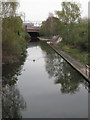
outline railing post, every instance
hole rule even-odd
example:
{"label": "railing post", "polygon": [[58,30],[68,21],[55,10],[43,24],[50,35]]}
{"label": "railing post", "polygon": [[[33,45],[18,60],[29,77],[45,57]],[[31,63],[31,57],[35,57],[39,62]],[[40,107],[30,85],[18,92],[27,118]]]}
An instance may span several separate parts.
{"label": "railing post", "polygon": [[86,65],[86,74],[88,77],[89,79],[90,77],[90,66]]}
{"label": "railing post", "polygon": [[89,67],[90,66],[86,65],[86,75],[90,76],[89,75]]}

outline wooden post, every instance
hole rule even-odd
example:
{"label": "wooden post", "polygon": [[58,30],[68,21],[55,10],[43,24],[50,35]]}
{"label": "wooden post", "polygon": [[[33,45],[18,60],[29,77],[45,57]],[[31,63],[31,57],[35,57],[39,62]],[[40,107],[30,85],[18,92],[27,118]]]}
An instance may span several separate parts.
{"label": "wooden post", "polygon": [[86,74],[88,77],[89,79],[90,77],[90,66],[86,65]]}

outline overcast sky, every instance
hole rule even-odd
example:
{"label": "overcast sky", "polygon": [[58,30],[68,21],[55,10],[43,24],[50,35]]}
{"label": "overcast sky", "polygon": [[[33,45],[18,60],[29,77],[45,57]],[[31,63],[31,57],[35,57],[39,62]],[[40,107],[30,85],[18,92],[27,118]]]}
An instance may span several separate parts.
{"label": "overcast sky", "polygon": [[54,11],[59,10],[61,10],[61,3],[64,1],[75,1],[76,3],[80,3],[81,5],[82,18],[83,17],[88,17],[88,3],[90,0],[18,0],[20,4],[20,6],[18,10],[20,12],[24,12],[26,17],[25,16],[25,20],[36,21],[42,21],[46,19],[47,19],[47,18],[49,14],[49,12],[50,12],[54,13]]}

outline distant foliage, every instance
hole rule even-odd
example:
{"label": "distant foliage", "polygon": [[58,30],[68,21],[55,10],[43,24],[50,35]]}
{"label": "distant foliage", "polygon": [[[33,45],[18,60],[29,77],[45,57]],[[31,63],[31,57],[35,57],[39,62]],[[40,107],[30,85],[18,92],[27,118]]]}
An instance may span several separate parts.
{"label": "distant foliage", "polygon": [[54,34],[58,34],[59,30],[59,24],[58,26],[59,22],[59,19],[55,17],[52,16],[50,17],[45,21],[44,20],[40,29],[40,35],[41,35],[49,37],[53,36]]}

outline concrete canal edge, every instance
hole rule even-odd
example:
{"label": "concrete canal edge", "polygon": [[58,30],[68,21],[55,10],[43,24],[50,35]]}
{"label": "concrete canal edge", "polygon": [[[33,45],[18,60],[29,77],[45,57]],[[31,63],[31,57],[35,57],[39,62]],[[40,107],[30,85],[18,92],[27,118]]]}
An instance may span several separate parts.
{"label": "concrete canal edge", "polygon": [[90,78],[88,78],[88,77],[85,73],[85,66],[84,66],[80,63],[67,54],[63,51],[61,50],[60,49],[56,44],[50,44],[46,43],[58,54],[67,62],[77,71],[84,77],[86,81],[90,83]]}

